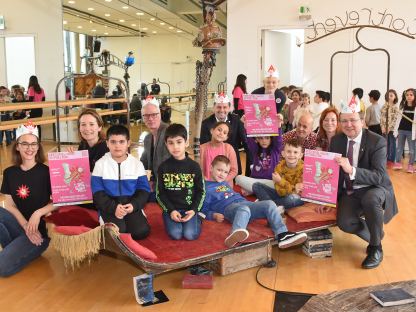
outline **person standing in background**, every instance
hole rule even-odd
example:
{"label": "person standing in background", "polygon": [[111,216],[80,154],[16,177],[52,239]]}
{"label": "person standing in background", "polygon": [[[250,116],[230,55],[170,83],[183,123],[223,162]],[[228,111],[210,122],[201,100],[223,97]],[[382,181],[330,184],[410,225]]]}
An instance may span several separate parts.
{"label": "person standing in background", "polygon": [[[30,77],[28,87],[28,91],[27,93],[29,102],[40,102],[45,101],[45,95],[44,91],[40,86],[38,82],[38,78],[34,75]],[[42,117],[43,113],[43,108],[34,108],[36,109],[31,109],[30,114],[30,118],[35,118]],[[39,139],[41,142],[41,126],[38,126]]]}
{"label": "person standing in background", "polygon": [[380,135],[382,135],[381,126],[380,127],[381,110],[382,106],[378,103],[378,101],[380,97],[380,92],[377,90],[371,90],[369,94],[369,99],[371,104],[367,109],[366,111],[365,122],[368,127],[368,129]]}
{"label": "person standing in background", "polygon": [[239,74],[236,79],[236,83],[232,92],[233,96],[234,111],[240,118],[244,115],[244,111],[243,94],[247,94],[246,85],[247,77],[243,74]]}

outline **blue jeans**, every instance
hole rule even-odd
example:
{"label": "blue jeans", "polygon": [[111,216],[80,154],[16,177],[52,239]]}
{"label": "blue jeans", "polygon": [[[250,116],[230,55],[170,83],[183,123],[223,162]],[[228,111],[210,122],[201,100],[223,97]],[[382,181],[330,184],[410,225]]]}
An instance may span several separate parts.
{"label": "blue jeans", "polygon": [[225,219],[232,223],[232,232],[238,229],[246,229],[248,224],[252,220],[266,218],[276,238],[278,234],[288,231],[286,226],[283,222],[280,214],[275,203],[270,200],[265,201],[252,202],[248,201],[241,201],[233,203],[229,205],[225,208],[224,215]]}
{"label": "blue jeans", "polygon": [[6,140],[6,144],[9,145],[11,144],[12,138],[12,131],[10,130],[0,130],[0,144],[2,144],[3,140],[4,132],[5,134]]}
{"label": "blue jeans", "polygon": [[5,209],[0,207],[0,243],[3,249],[0,253],[0,276],[5,277],[10,276],[20,271],[31,262],[40,256],[48,247],[50,239],[45,236],[41,245],[39,246],[34,245],[27,237],[24,230],[17,221],[15,217],[11,213]]}
{"label": "blue jeans", "polygon": [[303,205],[304,203],[300,198],[299,194],[292,194],[282,197],[278,195],[275,189],[265,185],[261,183],[254,183],[252,188],[255,195],[260,201],[267,200],[271,200],[275,202],[279,206],[284,206],[285,209],[288,209],[294,207]]}
{"label": "blue jeans", "polygon": [[395,162],[396,154],[396,139],[394,136],[392,131],[390,131],[387,136],[387,160],[393,162]]}
{"label": "blue jeans", "polygon": [[398,130],[398,143],[396,157],[396,162],[401,162],[406,139],[409,147],[409,164],[413,164],[415,160],[415,144],[416,140],[412,140],[412,131],[402,130]]}
{"label": "blue jeans", "polygon": [[[198,214],[194,215],[189,221],[185,222],[176,222],[172,220],[169,213],[164,212],[162,214],[166,232],[172,239],[177,240],[184,238],[187,240],[196,240],[200,236],[201,230],[201,221]],[[186,215],[184,210],[177,210],[181,213],[182,217]]]}

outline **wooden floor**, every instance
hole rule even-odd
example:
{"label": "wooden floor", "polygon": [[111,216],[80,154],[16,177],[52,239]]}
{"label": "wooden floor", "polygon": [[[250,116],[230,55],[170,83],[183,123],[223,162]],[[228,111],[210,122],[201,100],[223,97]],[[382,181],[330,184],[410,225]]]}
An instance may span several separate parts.
{"label": "wooden floor", "polygon": [[[256,268],[223,277],[215,276],[213,290],[189,290],[181,288],[181,281],[184,274],[183,270],[164,274],[155,278],[155,290],[162,289],[169,298],[169,302],[151,307],[142,308],[135,301],[132,284],[132,277],[143,272],[129,262],[103,255],[78,270],[66,272],[61,257],[50,247],[42,257],[35,261],[21,272],[9,278],[0,279],[0,311],[147,311],[228,311],[272,311],[274,302],[274,293],[258,286],[255,279]],[[259,275],[260,281],[270,287],[280,290],[313,293],[317,293],[412,279],[416,279],[416,174],[389,171],[393,181],[400,212],[385,228],[385,237],[383,241],[384,260],[379,268],[371,270],[362,270],[360,265],[365,256],[366,244],[358,238],[333,229],[334,239],[333,257],[324,259],[310,259],[303,254],[300,248],[284,251],[280,251],[274,246],[273,256],[278,262],[278,267],[270,269],[262,269]],[[8,163],[7,149],[3,146],[0,151],[3,168]],[[47,149],[55,145],[46,143]]]}

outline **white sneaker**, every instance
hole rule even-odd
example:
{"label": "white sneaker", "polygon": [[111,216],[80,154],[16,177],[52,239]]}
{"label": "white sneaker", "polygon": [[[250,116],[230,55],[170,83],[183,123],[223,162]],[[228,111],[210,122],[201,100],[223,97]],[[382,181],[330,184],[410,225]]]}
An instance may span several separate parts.
{"label": "white sneaker", "polygon": [[285,232],[279,234],[277,239],[278,241],[278,247],[283,249],[286,248],[301,244],[307,239],[307,234],[305,233]]}
{"label": "white sneaker", "polygon": [[225,239],[224,244],[229,248],[233,247],[238,243],[245,241],[249,236],[249,232],[245,229],[238,229],[234,231]]}

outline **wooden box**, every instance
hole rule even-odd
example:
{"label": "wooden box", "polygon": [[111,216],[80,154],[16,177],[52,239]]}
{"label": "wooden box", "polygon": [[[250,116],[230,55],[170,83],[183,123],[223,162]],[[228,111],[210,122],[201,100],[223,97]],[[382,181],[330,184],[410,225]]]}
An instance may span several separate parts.
{"label": "wooden box", "polygon": [[231,254],[225,256],[221,258],[210,262],[209,267],[217,273],[221,275],[226,275],[243,270],[259,266],[265,264],[271,260],[272,247],[270,243],[264,245],[253,247],[253,248],[241,251],[237,251]]}

